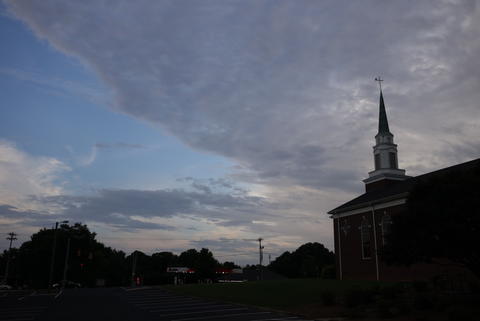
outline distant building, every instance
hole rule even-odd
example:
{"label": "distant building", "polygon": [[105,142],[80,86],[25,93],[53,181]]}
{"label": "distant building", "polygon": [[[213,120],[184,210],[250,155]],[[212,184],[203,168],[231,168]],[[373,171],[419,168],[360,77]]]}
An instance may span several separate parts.
{"label": "distant building", "polygon": [[374,160],[374,169],[364,181],[366,190],[364,194],[328,212],[333,218],[337,275],[338,279],[393,280],[409,280],[427,278],[443,272],[439,265],[425,264],[416,264],[410,267],[403,267],[389,266],[380,259],[378,254],[385,244],[385,236],[389,233],[392,222],[392,217],[408,210],[406,204],[410,192],[417,182],[436,177],[441,177],[447,173],[466,170],[474,166],[480,166],[480,159],[464,163],[415,177],[406,176],[405,170],[398,168],[398,155],[397,146],[394,142],[394,136],[389,129],[383,94],[380,89],[379,116],[379,123],[378,132],[375,138],[376,143],[373,148]]}

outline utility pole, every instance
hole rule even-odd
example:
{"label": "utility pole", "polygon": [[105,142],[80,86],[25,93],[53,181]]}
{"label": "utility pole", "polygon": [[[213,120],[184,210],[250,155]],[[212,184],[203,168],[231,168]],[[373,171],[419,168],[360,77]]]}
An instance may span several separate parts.
{"label": "utility pole", "polygon": [[135,278],[136,262],[137,264],[136,260],[137,260],[136,252],[135,250],[132,254],[132,268],[131,283],[132,287],[136,285]]}
{"label": "utility pole", "polygon": [[259,280],[262,280],[263,278],[262,261],[263,263],[263,252],[264,246],[262,246],[262,238],[258,238],[257,240],[259,243]]}
{"label": "utility pole", "polygon": [[11,242],[9,244],[8,257],[5,272],[4,279],[4,283],[7,284],[8,278],[9,268],[11,257],[11,252],[12,242],[15,240],[17,240],[16,235],[17,237],[17,234],[13,232],[9,232],[11,233],[8,233],[9,237],[5,238]]}
{"label": "utility pole", "polygon": [[62,288],[65,288],[67,280],[67,278],[68,262],[70,247],[70,243],[71,239],[72,238],[68,237],[67,242],[66,253],[64,267],[63,275]]}
{"label": "utility pole", "polygon": [[63,223],[67,225],[68,221],[63,221],[61,222],[55,222],[54,234],[53,241],[52,251],[50,268],[49,279],[48,288],[51,288],[52,286],[53,279],[54,265],[55,260],[56,244],[57,232],[59,223]]}
{"label": "utility pole", "polygon": [[264,245],[263,247],[261,243],[263,240],[264,239],[260,238],[257,240],[259,243],[259,265],[262,266],[263,258],[263,253]]}

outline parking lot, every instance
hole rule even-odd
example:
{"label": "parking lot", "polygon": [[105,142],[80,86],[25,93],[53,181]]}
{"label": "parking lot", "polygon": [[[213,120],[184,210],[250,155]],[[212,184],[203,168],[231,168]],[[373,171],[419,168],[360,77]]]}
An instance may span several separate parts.
{"label": "parking lot", "polygon": [[55,291],[13,290],[0,291],[0,321],[7,321],[78,321],[101,321],[108,320],[125,321],[129,320],[156,321],[220,321],[224,320],[235,321],[279,321],[283,320],[300,321],[309,321],[297,316],[235,304],[178,295],[168,292],[159,287],[145,287],[141,288],[122,288],[68,289]]}
{"label": "parking lot", "polygon": [[9,290],[5,291],[0,291],[0,320],[5,321],[26,321],[38,319],[38,318],[48,307],[52,305],[58,292],[35,291],[31,290],[30,291],[22,290]]}
{"label": "parking lot", "polygon": [[137,307],[154,315],[155,320],[183,321],[208,320],[223,321],[221,320],[256,321],[273,321],[277,320],[308,321],[299,317],[271,311],[239,305],[219,302],[177,295],[165,291],[159,288],[133,288],[131,289],[125,289],[128,301]]}

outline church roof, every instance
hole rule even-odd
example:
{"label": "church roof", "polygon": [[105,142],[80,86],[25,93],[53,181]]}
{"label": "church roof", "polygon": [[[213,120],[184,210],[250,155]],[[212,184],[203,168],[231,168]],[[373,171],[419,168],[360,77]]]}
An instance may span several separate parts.
{"label": "church roof", "polygon": [[328,212],[328,214],[336,214],[372,205],[386,202],[407,197],[410,191],[412,191],[416,184],[428,180],[459,172],[468,171],[475,168],[480,168],[480,158],[474,160],[452,166],[428,173],[407,179],[403,181],[400,181],[384,189],[378,189],[367,192],[352,200]]}
{"label": "church roof", "polygon": [[380,91],[379,113],[379,123],[378,134],[382,134],[386,133],[391,134],[389,130],[388,120],[387,118],[383,95],[382,91]]}

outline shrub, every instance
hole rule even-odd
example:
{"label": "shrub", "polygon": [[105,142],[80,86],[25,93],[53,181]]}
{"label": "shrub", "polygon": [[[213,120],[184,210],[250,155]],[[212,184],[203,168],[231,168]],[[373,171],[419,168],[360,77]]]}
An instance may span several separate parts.
{"label": "shrub", "polygon": [[404,290],[402,284],[393,284],[395,285],[390,285],[382,287],[379,292],[380,292],[381,297],[385,299],[392,300],[397,298],[402,294]]}
{"label": "shrub", "polygon": [[321,278],[324,279],[335,279],[336,277],[336,270],[335,265],[327,265],[322,268],[321,274]]}
{"label": "shrub", "polygon": [[422,310],[431,309],[435,306],[434,300],[432,297],[432,295],[427,295],[423,294],[421,295],[417,295],[414,297],[414,301],[413,303],[414,307],[418,310]]}
{"label": "shrub", "polygon": [[474,311],[473,311],[467,307],[463,306],[456,306],[451,308],[450,308],[448,312],[448,320],[451,321],[456,321],[460,320],[465,321],[472,321],[477,320],[478,314]]}
{"label": "shrub", "polygon": [[354,288],[347,290],[345,294],[345,305],[348,307],[355,307],[363,304],[367,304],[373,302],[373,297],[374,299],[375,292],[373,289],[367,290],[365,290],[357,288]]}
{"label": "shrub", "polygon": [[394,316],[394,315],[392,312],[392,303],[391,301],[380,299],[382,300],[378,300],[376,306],[376,312],[378,317],[381,318],[390,318]]}
{"label": "shrub", "polygon": [[366,317],[367,313],[366,312],[363,308],[359,307],[350,307],[352,308],[348,308],[345,312],[345,316],[348,318],[356,319],[357,318],[362,318]]}
{"label": "shrub", "polygon": [[331,306],[335,304],[335,293],[332,291],[325,291],[321,293],[321,295],[322,301],[325,306]]}
{"label": "shrub", "polygon": [[412,284],[412,286],[416,292],[422,293],[427,291],[429,289],[429,285],[428,282],[424,281],[414,281]]}

